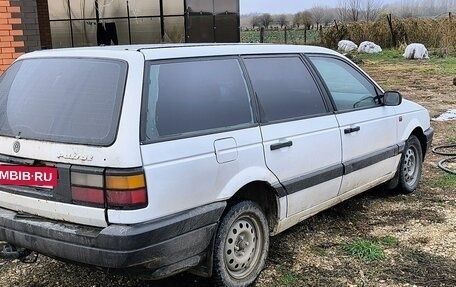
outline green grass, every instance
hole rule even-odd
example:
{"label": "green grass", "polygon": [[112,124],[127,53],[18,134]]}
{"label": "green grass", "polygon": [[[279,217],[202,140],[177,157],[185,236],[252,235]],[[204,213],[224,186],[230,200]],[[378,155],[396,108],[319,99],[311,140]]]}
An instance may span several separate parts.
{"label": "green grass", "polygon": [[438,68],[438,73],[448,75],[455,75],[456,73],[456,57],[454,56],[450,56],[442,58],[434,57],[431,56],[431,63],[434,63]]}
{"label": "green grass", "polygon": [[294,284],[298,279],[295,274],[289,273],[282,275],[279,280],[281,284],[279,285],[284,286],[289,286]]}
{"label": "green grass", "polygon": [[449,127],[448,143],[451,144],[456,144],[456,126],[453,126]]}
{"label": "green grass", "polygon": [[403,86],[407,84],[407,82],[406,80],[401,78],[396,77],[394,78],[390,78],[383,81],[383,85],[388,86]]}
{"label": "green grass", "polygon": [[430,185],[434,187],[447,188],[456,188],[456,175],[449,174],[445,174],[435,179],[433,179],[430,181]]}
{"label": "green grass", "polygon": [[[418,69],[422,71],[427,74],[456,75],[456,56],[454,55],[444,57],[440,57],[431,53],[429,61],[422,61],[424,65]],[[365,54],[353,53],[354,56],[359,58],[365,61],[372,61],[376,63],[394,64],[420,62],[412,60],[405,60],[402,55],[403,51],[395,49],[385,49],[382,53],[374,54]]]}
{"label": "green grass", "polygon": [[393,236],[384,236],[386,237],[382,237],[377,240],[378,242],[379,243],[385,246],[391,246],[389,247],[396,246],[400,243],[399,242],[398,238],[397,238]]}
{"label": "green grass", "polygon": [[358,57],[364,61],[373,61],[379,63],[387,63],[392,64],[399,63],[404,61],[406,60],[402,57],[403,52],[393,49],[387,49],[380,53],[373,54],[357,53],[357,52],[353,54],[354,56]]}
{"label": "green grass", "polygon": [[449,135],[448,138],[448,143],[452,144],[456,144],[456,134],[451,134],[453,135]]}
{"label": "green grass", "polygon": [[342,247],[344,251],[352,256],[363,260],[370,261],[380,260],[385,258],[385,254],[381,246],[376,242],[368,240],[360,239],[346,244]]}

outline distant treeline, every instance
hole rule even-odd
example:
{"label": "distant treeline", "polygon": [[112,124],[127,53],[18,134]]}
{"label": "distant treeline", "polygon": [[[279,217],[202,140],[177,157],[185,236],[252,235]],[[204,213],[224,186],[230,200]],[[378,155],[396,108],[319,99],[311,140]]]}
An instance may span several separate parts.
{"label": "distant treeline", "polygon": [[326,6],[314,6],[313,8],[293,14],[286,14],[272,15],[267,13],[263,14],[251,14],[241,16],[241,26],[244,28],[254,28],[275,26],[282,27],[306,27],[308,28],[331,25],[334,21],[343,22],[356,22],[360,21],[373,22],[377,21],[382,16],[391,14],[396,18],[435,18],[446,17],[451,12],[456,12],[456,0],[400,0],[395,4],[383,5],[383,0],[340,0],[337,8],[333,8]]}

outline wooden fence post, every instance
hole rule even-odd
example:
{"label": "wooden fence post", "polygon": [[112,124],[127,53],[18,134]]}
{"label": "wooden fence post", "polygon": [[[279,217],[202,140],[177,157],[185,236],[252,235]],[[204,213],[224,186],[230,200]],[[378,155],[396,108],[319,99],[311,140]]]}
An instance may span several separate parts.
{"label": "wooden fence post", "polygon": [[286,45],[287,43],[287,28],[285,25],[284,32],[284,41]]}
{"label": "wooden fence post", "polygon": [[304,29],[304,44],[307,44],[307,26],[305,26]]}
{"label": "wooden fence post", "polygon": [[393,47],[397,47],[397,41],[396,36],[394,32],[392,21],[392,14],[388,14],[390,15],[387,15],[388,23],[389,23],[389,27],[391,32],[392,40]]}
{"label": "wooden fence post", "polygon": [[265,28],[263,27],[261,27],[260,32],[260,43],[264,43],[264,36]]}

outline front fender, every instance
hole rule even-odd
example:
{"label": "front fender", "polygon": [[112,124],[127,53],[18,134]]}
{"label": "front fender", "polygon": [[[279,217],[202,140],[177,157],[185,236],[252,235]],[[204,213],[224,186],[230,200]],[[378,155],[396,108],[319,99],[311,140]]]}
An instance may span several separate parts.
{"label": "front fender", "polygon": [[399,134],[398,137],[400,142],[403,142],[407,140],[416,128],[420,128],[422,132],[425,130],[422,125],[422,123],[416,119],[411,119],[407,124],[402,130],[403,131],[399,130]]}
{"label": "front fender", "polygon": [[416,128],[420,128],[422,132],[427,131],[430,127],[430,117],[429,113],[425,108],[420,105],[410,101],[404,100],[402,104],[396,108],[397,114],[403,119],[399,122],[398,129],[398,140],[401,142],[405,142]]}

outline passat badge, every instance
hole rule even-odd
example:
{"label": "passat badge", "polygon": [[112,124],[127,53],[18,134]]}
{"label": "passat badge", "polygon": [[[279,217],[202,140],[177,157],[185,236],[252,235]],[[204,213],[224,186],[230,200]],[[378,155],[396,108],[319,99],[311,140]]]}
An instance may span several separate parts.
{"label": "passat badge", "polygon": [[13,150],[16,154],[17,153],[20,151],[21,146],[19,142],[20,141],[15,141],[13,144]]}

